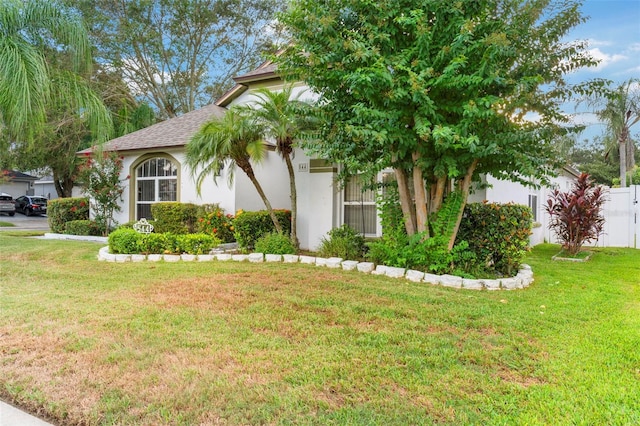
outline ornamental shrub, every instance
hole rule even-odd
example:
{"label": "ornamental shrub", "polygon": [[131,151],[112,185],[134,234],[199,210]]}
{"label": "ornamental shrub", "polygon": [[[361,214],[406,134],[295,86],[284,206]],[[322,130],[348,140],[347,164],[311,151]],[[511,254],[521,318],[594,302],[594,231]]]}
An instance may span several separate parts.
{"label": "ornamental shrub", "polygon": [[199,208],[198,228],[199,232],[214,236],[219,239],[222,243],[229,243],[235,241],[233,220],[235,218],[230,214],[225,214],[224,210],[217,205],[206,205]]}
{"label": "ornamental shrub", "polygon": [[139,242],[141,234],[132,229],[123,228],[113,231],[108,237],[109,249],[112,254],[132,254],[139,253]]}
{"label": "ornamental shrub", "polygon": [[66,223],[75,220],[89,220],[89,199],[85,197],[76,197],[74,198],[60,198],[48,201],[47,213],[49,226],[52,232],[62,234],[65,232]]}
{"label": "ornamental shrub", "polygon": [[569,192],[561,192],[557,189],[552,192],[545,206],[545,210],[550,216],[550,229],[554,231],[562,243],[562,247],[571,255],[577,254],[584,243],[597,240],[604,227],[604,218],[602,214],[602,210],[605,199],[605,192],[601,186],[594,184],[587,173],[582,173]]}
{"label": "ornamental shrub", "polygon": [[75,220],[73,221],[66,222],[65,227],[65,234],[73,235],[94,236],[98,236],[102,235],[102,228],[97,222],[89,220]]}
{"label": "ornamental shrub", "polygon": [[161,254],[165,252],[165,250],[171,251],[174,248],[169,245],[166,234],[149,233],[151,234],[139,234],[138,245],[138,252],[144,254]]}
{"label": "ornamental shrub", "polygon": [[519,268],[521,262],[528,249],[532,223],[532,212],[528,206],[511,204],[488,203],[472,203],[466,204],[456,241],[456,245],[465,240],[468,244],[468,250],[475,254],[476,262],[475,269],[493,272],[498,275],[511,276],[515,274]]}
{"label": "ornamental shrub", "polygon": [[[275,228],[267,210],[251,212],[237,212],[233,225],[234,227],[234,235],[240,249],[245,250],[253,250],[257,239],[266,234],[271,232],[275,232]],[[291,212],[288,210],[274,210],[277,218],[282,227],[285,234],[290,234],[291,224]]]}
{"label": "ornamental shrub", "polygon": [[175,234],[185,234],[197,232],[198,214],[199,206],[191,203],[169,202],[162,202],[151,205],[151,211],[154,221],[154,232],[159,233],[163,233],[167,232]]}
{"label": "ornamental shrub", "polygon": [[297,251],[291,240],[291,236],[276,232],[271,232],[259,237],[255,243],[255,251],[260,253],[273,254],[295,254]]}
{"label": "ornamental shrub", "polygon": [[322,238],[321,244],[318,251],[320,256],[325,257],[337,257],[352,260],[359,260],[363,258],[365,251],[365,241],[363,236],[350,226],[345,224],[340,227],[330,230],[327,234],[328,238]]}
{"label": "ornamental shrub", "polygon": [[176,238],[177,247],[176,248],[178,253],[197,254],[207,254],[215,247],[220,244],[220,240],[213,236],[202,233],[198,233],[194,234],[188,234],[178,235]]}

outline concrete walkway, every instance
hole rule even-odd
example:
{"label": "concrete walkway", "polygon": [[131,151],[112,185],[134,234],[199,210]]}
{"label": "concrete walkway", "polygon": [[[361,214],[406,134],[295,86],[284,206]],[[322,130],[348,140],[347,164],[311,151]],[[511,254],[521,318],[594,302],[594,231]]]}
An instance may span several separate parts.
{"label": "concrete walkway", "polygon": [[0,426],[52,426],[52,424],[44,421],[21,410],[13,406],[2,401],[0,401]]}

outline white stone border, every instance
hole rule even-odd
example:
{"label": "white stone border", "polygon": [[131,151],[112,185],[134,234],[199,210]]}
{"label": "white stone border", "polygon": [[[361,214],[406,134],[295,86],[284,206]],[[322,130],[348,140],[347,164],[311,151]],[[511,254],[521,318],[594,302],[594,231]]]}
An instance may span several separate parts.
{"label": "white stone border", "polygon": [[108,246],[99,249],[98,260],[110,262],[129,262],[156,261],[163,260],[167,262],[186,261],[247,261],[252,263],[273,262],[309,264],[348,271],[356,270],[363,273],[368,273],[396,278],[404,278],[410,281],[420,283],[421,282],[448,287],[475,290],[508,290],[521,289],[529,286],[534,280],[530,265],[522,264],[517,275],[513,277],[494,279],[468,279],[450,275],[438,275],[426,273],[419,271],[381,265],[375,265],[369,262],[360,262],[335,258],[325,258],[308,256],[286,255],[278,255],[258,253],[253,253],[246,255],[233,255],[225,253],[202,255],[168,255],[156,254],[146,255],[110,254]]}

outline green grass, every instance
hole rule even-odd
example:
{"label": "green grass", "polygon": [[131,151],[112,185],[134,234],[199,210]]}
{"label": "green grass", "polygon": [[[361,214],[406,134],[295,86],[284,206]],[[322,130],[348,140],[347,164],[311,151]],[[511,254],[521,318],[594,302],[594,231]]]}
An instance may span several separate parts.
{"label": "green grass", "polygon": [[640,250],[597,249],[587,264],[552,262],[559,246],[537,246],[525,261],[532,266],[536,281],[527,289],[508,292],[464,291],[306,265],[209,262],[111,264],[95,260],[99,244],[31,239],[0,234],[0,395],[30,409],[40,411],[65,424],[422,424],[633,425],[640,421]]}
{"label": "green grass", "polygon": [[16,226],[12,223],[4,221],[0,221],[0,227],[13,227]]}

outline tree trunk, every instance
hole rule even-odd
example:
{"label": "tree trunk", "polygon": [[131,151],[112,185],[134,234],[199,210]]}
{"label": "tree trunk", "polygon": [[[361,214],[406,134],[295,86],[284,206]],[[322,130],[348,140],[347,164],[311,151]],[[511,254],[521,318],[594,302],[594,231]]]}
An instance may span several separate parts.
{"label": "tree trunk", "polygon": [[437,178],[436,184],[435,193],[432,198],[431,202],[430,211],[432,213],[439,211],[442,206],[447,178],[446,176],[442,176]]}
{"label": "tree trunk", "polygon": [[67,178],[61,177],[59,173],[56,172],[56,170],[52,170],[54,184],[57,194],[59,198],[65,198],[72,197],[73,184],[75,184],[71,178]]}
{"label": "tree trunk", "polygon": [[289,174],[290,186],[291,212],[291,233],[290,238],[296,249],[300,248],[299,247],[299,242],[297,236],[297,194],[295,178],[295,174],[291,159],[291,156],[288,154],[284,156],[284,157],[287,168]]}
{"label": "tree trunk", "polygon": [[415,211],[412,207],[412,199],[407,177],[405,171],[399,168],[394,168],[394,170],[398,186],[400,202],[406,231],[409,236],[416,234],[416,222]]}
{"label": "tree trunk", "polygon": [[412,158],[414,162],[413,171],[413,181],[415,200],[416,223],[418,232],[426,232],[426,237],[429,237],[429,235],[427,205],[427,199],[423,174],[421,168],[418,166],[417,161],[420,157],[420,153],[412,152]]}
{"label": "tree trunk", "polygon": [[448,244],[448,251],[452,250],[458,233],[464,210],[468,197],[473,175],[479,161],[477,158],[472,163],[468,168],[460,188],[461,192],[462,200],[458,213],[453,231]]}
{"label": "tree trunk", "polygon": [[626,148],[626,143],[628,130],[627,130],[626,125],[622,130],[620,134],[619,141],[619,146],[620,168],[620,186],[625,189],[626,185],[626,173],[627,169],[626,168],[627,164],[626,153],[627,155]]}
{"label": "tree trunk", "polygon": [[245,173],[253,184],[262,200],[276,229],[278,233],[283,233],[282,227],[279,222],[268,199],[256,177],[251,166],[247,167],[246,165],[237,164]]}

